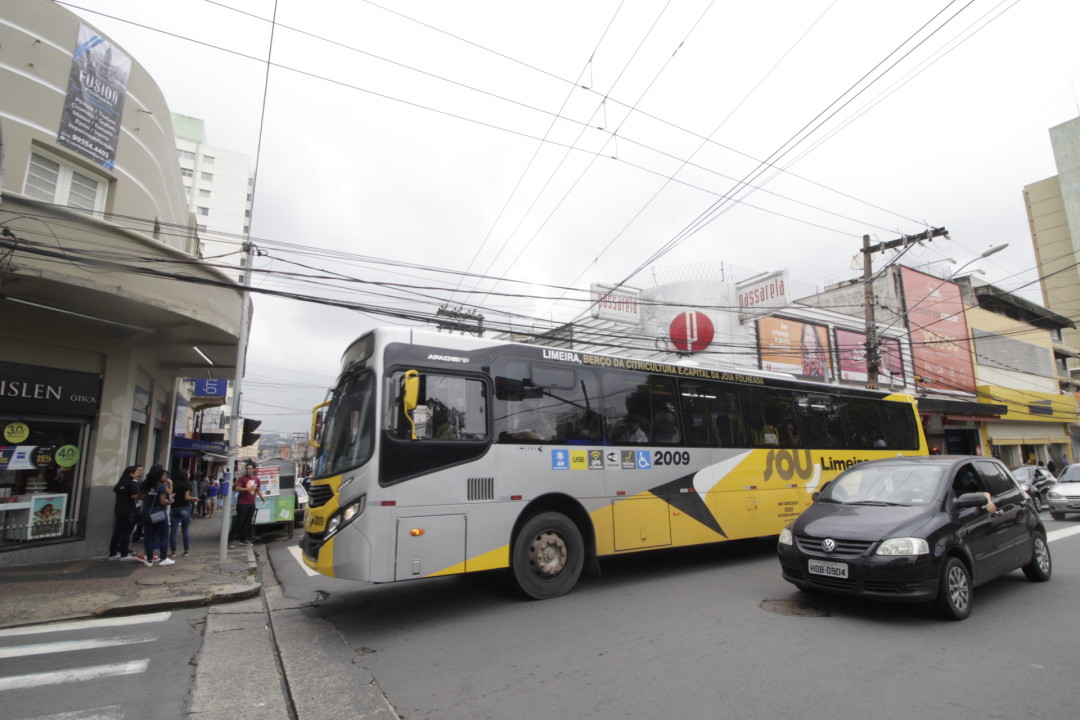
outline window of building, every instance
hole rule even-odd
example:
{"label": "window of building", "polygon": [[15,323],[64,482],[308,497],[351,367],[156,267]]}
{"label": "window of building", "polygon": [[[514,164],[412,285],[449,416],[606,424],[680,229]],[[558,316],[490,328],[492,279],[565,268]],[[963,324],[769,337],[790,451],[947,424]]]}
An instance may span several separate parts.
{"label": "window of building", "polygon": [[32,151],[24,191],[29,196],[43,201],[91,211],[101,211],[105,208],[106,182],[82,170],[41,153]]}
{"label": "window of building", "polygon": [[199,192],[199,196],[204,198],[208,198],[211,197],[211,191],[206,189],[200,189]]}
{"label": "window of building", "polygon": [[194,152],[183,150],[178,150],[178,155],[180,160],[185,161],[193,162],[196,160],[196,156]]}
{"label": "window of building", "polygon": [[185,168],[181,168],[181,173],[182,177],[187,177],[189,178],[193,176],[193,172],[191,169]]}
{"label": "window of building", "polygon": [[216,159],[214,156],[204,155],[203,158],[203,163],[206,164],[214,164]]}
{"label": "window of building", "polygon": [[215,176],[211,173],[203,172],[201,174],[201,179],[204,180],[209,181],[213,181],[214,177]]}
{"label": "window of building", "polygon": [[209,208],[201,206],[198,206],[196,209],[198,215],[203,216],[208,216],[210,212]]}

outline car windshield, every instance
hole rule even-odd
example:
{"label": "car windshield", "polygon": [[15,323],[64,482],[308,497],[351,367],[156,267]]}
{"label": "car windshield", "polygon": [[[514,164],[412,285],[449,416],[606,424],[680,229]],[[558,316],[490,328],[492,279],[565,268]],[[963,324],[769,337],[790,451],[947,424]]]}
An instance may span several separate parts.
{"label": "car windshield", "polygon": [[823,490],[819,501],[846,504],[883,505],[924,505],[934,502],[942,482],[944,468],[940,466],[920,466],[893,464],[877,465],[857,465],[843,473]]}
{"label": "car windshield", "polygon": [[1057,482],[1061,483],[1076,482],[1080,482],[1080,464],[1074,464],[1067,467],[1063,473],[1057,478]]}

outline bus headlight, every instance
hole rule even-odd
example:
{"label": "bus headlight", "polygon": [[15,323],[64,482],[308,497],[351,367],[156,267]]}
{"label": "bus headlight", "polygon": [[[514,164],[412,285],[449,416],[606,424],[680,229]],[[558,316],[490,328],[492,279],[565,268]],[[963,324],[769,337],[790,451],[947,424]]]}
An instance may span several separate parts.
{"label": "bus headlight", "polygon": [[324,538],[328,539],[334,535],[362,514],[365,506],[366,496],[361,496],[360,498],[339,510],[331,517],[328,523],[326,532]]}

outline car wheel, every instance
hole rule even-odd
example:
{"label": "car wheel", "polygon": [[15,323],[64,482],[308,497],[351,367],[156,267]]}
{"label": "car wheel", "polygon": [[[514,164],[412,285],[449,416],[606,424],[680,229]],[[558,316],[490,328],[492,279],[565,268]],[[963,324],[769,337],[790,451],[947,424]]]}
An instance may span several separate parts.
{"label": "car wheel", "polygon": [[1052,569],[1052,563],[1049,548],[1045,537],[1041,532],[1034,535],[1032,556],[1029,564],[1025,565],[1022,569],[1027,578],[1033,581],[1044,582],[1050,580]]}
{"label": "car wheel", "polygon": [[972,591],[970,575],[964,563],[955,556],[946,559],[942,569],[937,596],[934,602],[935,608],[944,618],[955,620],[961,620],[970,616],[972,600]]}
{"label": "car wheel", "polygon": [[1065,520],[1065,512],[1059,512],[1051,510],[1051,515],[1054,520]]}
{"label": "car wheel", "polygon": [[546,599],[558,597],[570,591],[576,583],[584,566],[584,543],[578,527],[567,516],[553,512],[546,512],[529,519],[521,529],[514,542],[511,561],[514,578],[520,590],[527,596],[534,599]]}

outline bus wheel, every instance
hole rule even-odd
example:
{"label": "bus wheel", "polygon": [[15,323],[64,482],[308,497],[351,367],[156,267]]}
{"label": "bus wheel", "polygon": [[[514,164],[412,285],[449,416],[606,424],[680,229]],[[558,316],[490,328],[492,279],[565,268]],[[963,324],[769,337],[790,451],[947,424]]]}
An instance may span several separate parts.
{"label": "bus wheel", "polygon": [[530,518],[521,529],[514,542],[512,553],[512,568],[517,585],[524,594],[534,599],[548,599],[564,595],[572,589],[580,576],[584,561],[584,546],[581,534],[576,525],[564,515],[553,512],[545,512]]}

